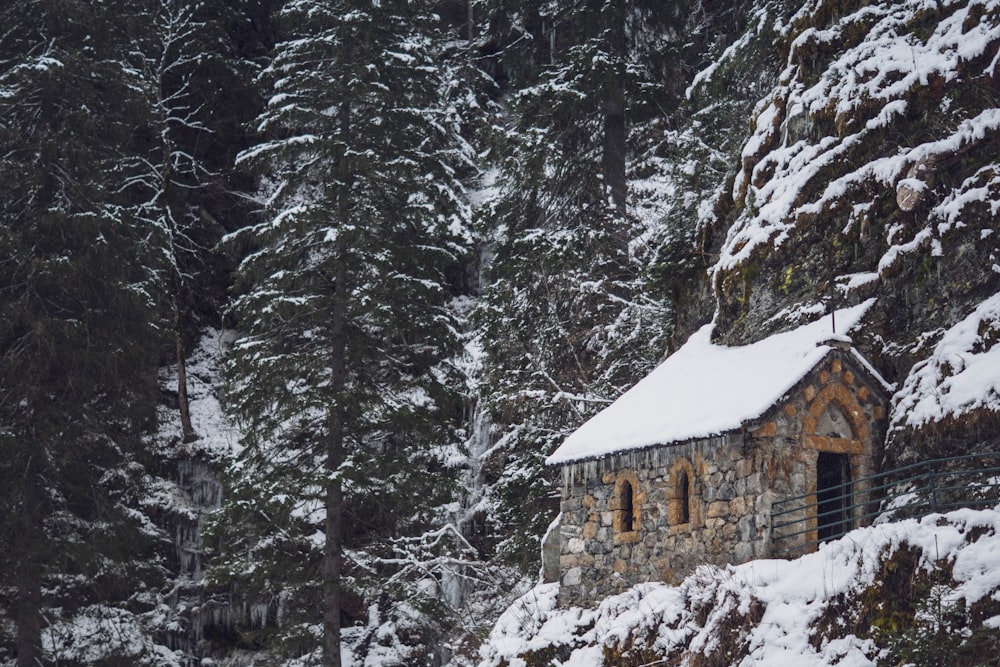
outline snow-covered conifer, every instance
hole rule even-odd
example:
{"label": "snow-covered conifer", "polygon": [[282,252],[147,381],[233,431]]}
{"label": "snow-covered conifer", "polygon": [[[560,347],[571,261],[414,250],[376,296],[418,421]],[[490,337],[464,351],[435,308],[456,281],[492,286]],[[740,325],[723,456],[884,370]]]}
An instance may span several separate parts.
{"label": "snow-covered conifer", "polygon": [[[0,623],[0,636],[18,665],[48,664],[66,656],[67,640],[58,633],[73,626],[77,617],[118,613],[148,602],[146,585],[156,585],[156,558],[145,552],[151,543],[135,510],[143,474],[139,436],[153,419],[157,345],[142,229],[122,194],[117,147],[126,144],[132,127],[123,100],[128,97],[113,46],[118,22],[105,4],[97,3],[89,13],[65,12],[59,3],[18,1],[4,4],[0,18],[5,27],[0,42],[0,232],[0,504],[6,509],[0,524],[0,575],[5,611],[14,624]],[[130,648],[112,642],[99,648],[95,659],[130,654]],[[9,627],[16,627],[15,637],[5,636]]]}
{"label": "snow-covered conifer", "polygon": [[262,140],[239,158],[260,173],[261,220],[228,240],[242,254],[232,315],[244,334],[234,346],[230,377],[229,405],[248,428],[245,448],[231,471],[232,491],[223,518],[227,544],[222,569],[243,573],[247,596],[283,596],[286,639],[302,627],[300,651],[321,650],[325,665],[340,665],[340,617],[364,593],[358,582],[376,573],[366,570],[366,556],[383,538],[427,526],[428,512],[453,490],[431,483],[442,468],[433,448],[447,442],[460,417],[459,376],[450,363],[459,346],[459,333],[450,306],[452,277],[469,251],[468,208],[460,177],[469,168],[467,150],[458,139],[455,113],[442,102],[448,87],[435,53],[433,17],[425,3],[317,3],[292,0],[279,14],[286,33],[262,79],[271,91],[257,126]]}

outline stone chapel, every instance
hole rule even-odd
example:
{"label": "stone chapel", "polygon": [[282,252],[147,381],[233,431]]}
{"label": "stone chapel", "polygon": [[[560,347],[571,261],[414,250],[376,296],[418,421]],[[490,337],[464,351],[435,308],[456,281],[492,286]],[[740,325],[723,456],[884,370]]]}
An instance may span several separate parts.
{"label": "stone chapel", "polygon": [[[818,509],[824,498],[848,488],[863,498],[862,478],[874,473],[881,454],[888,397],[892,389],[844,336],[832,333],[831,320],[846,332],[857,325],[871,301],[744,347],[723,347],[710,342],[711,325],[707,325],[642,381],[568,437],[546,462],[562,468],[561,515],[550,533],[550,549],[558,554],[558,568],[547,567],[547,578],[559,578],[562,605],[588,605],[637,583],[651,581],[676,582],[703,563],[725,565],[774,556],[798,545],[809,549],[826,536],[839,535],[858,524],[862,511]],[[772,522],[772,505],[797,495],[807,498],[793,521]]]}

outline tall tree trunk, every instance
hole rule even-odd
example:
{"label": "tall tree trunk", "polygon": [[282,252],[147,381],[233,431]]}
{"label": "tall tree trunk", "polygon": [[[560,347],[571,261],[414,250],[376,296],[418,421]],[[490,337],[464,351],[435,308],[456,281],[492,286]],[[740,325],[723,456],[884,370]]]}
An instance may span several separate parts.
{"label": "tall tree trunk", "polygon": [[21,510],[24,529],[19,542],[15,547],[17,553],[16,560],[18,566],[17,581],[16,617],[17,667],[37,667],[42,664],[41,639],[42,620],[41,615],[42,597],[41,593],[42,571],[40,542],[43,538],[40,503],[41,497],[33,459],[31,459],[25,472],[24,487],[24,506]]}
{"label": "tall tree trunk", "polygon": [[41,568],[36,559],[30,559],[22,563],[18,575],[17,600],[17,667],[37,667],[42,664],[41,654]]}
{"label": "tall tree trunk", "polygon": [[608,49],[612,58],[613,70],[608,82],[604,118],[603,172],[604,182],[613,204],[620,214],[624,214],[627,194],[626,167],[626,121],[625,112],[626,44],[626,1],[611,3],[606,17],[607,27]]}
{"label": "tall tree trunk", "polygon": [[183,444],[191,443],[198,439],[191,420],[186,378],[186,363],[183,336],[180,302],[180,295],[184,280],[181,272],[176,244],[178,229],[171,210],[170,194],[172,190],[172,143],[169,133],[168,112],[164,102],[169,96],[165,88],[164,75],[161,63],[161,70],[158,76],[158,86],[159,98],[157,102],[158,120],[161,126],[161,148],[164,157],[160,169],[160,189],[157,198],[163,208],[164,219],[167,229],[172,275],[170,283],[171,291],[173,330],[178,377],[177,390]]}
{"label": "tall tree trunk", "polygon": [[474,4],[473,0],[467,0],[466,4],[467,10],[467,39],[471,45],[476,36],[476,28],[474,12]]}
{"label": "tall tree trunk", "polygon": [[[326,534],[323,563],[324,586],[323,591],[324,655],[324,664],[330,667],[341,667],[340,644],[340,615],[342,603],[340,582],[342,571],[342,525],[343,503],[342,486],[337,472],[329,463],[334,455],[343,450],[333,442],[338,438],[342,440],[342,433],[330,435],[327,469],[332,478],[327,482],[325,528]],[[339,422],[335,416],[330,422]]]}
{"label": "tall tree trunk", "polygon": [[177,293],[178,289],[175,285],[174,294],[172,298],[174,339],[178,378],[177,383],[178,402],[183,440],[185,444],[199,439],[193,428],[190,411],[186,382],[186,363],[182,332],[179,301]]}
{"label": "tall tree trunk", "polygon": [[325,664],[329,667],[340,667],[340,632],[342,555],[343,551],[342,536],[343,497],[340,468],[344,460],[344,391],[346,384],[346,334],[345,330],[346,290],[344,285],[346,274],[342,262],[338,262],[336,273],[336,291],[332,312],[331,333],[332,339],[330,380],[334,401],[329,417],[326,463],[327,483],[325,505],[326,515],[323,566],[323,590],[324,642]]}
{"label": "tall tree trunk", "polygon": [[[323,569],[324,662],[327,667],[340,667],[340,617],[342,604],[341,581],[343,561],[342,520],[343,512],[343,490],[339,471],[345,457],[344,448],[345,404],[347,343],[346,336],[346,316],[348,293],[345,260],[345,241],[340,234],[335,244],[334,294],[331,316],[330,381],[334,404],[330,409],[326,458],[327,483],[325,505],[326,512]],[[338,182],[337,211],[339,225],[345,225],[350,209],[350,168],[345,150],[338,158],[335,170]],[[349,137],[351,116],[349,103],[344,101],[339,112],[339,131],[344,145]]]}

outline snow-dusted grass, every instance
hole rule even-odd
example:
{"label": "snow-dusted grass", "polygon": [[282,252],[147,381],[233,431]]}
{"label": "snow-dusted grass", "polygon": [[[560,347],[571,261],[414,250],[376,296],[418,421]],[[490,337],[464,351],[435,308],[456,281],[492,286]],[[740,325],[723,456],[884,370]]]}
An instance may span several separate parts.
{"label": "snow-dusted grass", "polygon": [[160,667],[171,667],[183,664],[182,655],[152,641],[153,634],[140,617],[125,610],[102,605],[93,605],[77,610],[73,613],[64,615],[61,609],[49,609],[48,624],[42,635],[42,649],[50,656],[58,656],[59,661],[72,661],[76,664],[91,664],[114,656],[124,662],[129,659],[135,665],[156,665]]}
{"label": "snow-dusted grass", "polygon": [[[620,595],[605,598],[596,609],[557,608],[558,584],[539,585],[514,603],[499,620],[482,650],[481,667],[530,667],[539,656],[546,655],[550,667],[598,667],[648,664],[668,665],[703,664],[740,666],[767,665],[859,667],[884,663],[891,650],[928,636],[958,646],[975,632],[988,632],[1000,625],[1000,617],[992,614],[980,623],[970,619],[969,607],[1000,609],[1000,510],[965,510],[858,529],[797,560],[761,560],[727,568],[701,567],[678,586],[654,583],[641,584]],[[878,629],[874,611],[884,615],[893,595],[903,595],[884,579],[905,570],[904,561],[916,566],[906,583],[922,582],[936,606],[917,607],[904,627]]]}

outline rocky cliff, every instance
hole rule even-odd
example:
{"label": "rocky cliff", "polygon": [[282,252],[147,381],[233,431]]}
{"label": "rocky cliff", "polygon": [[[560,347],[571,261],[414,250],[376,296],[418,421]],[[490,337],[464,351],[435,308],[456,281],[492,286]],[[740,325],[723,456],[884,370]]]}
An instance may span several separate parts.
{"label": "rocky cliff", "polygon": [[717,333],[725,343],[745,344],[846,303],[878,297],[856,342],[899,390],[893,401],[887,450],[888,463],[931,454],[997,448],[998,383],[996,342],[1000,336],[1000,225],[1000,124],[998,67],[1000,40],[1000,5],[994,2],[913,0],[888,2],[814,0],[784,15],[770,3],[761,3],[747,33],[695,81],[693,95],[711,88],[712,77],[754,61],[743,56],[771,38],[781,61],[771,90],[757,101],[732,178],[719,186],[699,212],[700,238],[709,257],[707,273],[717,304]]}

